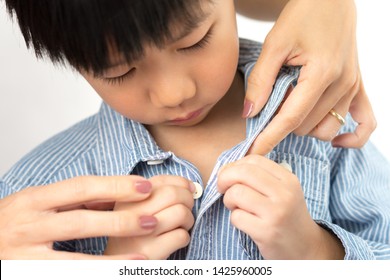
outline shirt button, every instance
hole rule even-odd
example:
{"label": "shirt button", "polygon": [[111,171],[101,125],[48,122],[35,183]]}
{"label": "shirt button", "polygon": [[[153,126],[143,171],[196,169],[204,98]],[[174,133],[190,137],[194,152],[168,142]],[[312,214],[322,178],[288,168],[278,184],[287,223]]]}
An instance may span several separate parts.
{"label": "shirt button", "polygon": [[200,198],[201,197],[203,193],[203,189],[201,185],[199,183],[195,182],[193,182],[195,186],[195,192],[193,194],[193,198],[196,199]]}
{"label": "shirt button", "polygon": [[164,163],[164,160],[149,160],[148,162],[147,160],[147,165],[151,166],[156,165],[158,165]]}

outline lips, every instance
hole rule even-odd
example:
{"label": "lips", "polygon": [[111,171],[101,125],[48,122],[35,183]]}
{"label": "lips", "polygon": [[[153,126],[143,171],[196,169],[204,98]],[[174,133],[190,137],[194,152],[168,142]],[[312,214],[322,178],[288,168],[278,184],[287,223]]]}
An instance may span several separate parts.
{"label": "lips", "polygon": [[200,110],[194,111],[186,115],[185,117],[179,118],[174,119],[170,121],[170,122],[178,124],[178,123],[182,123],[191,121],[197,118],[202,113],[203,109],[198,109]]}

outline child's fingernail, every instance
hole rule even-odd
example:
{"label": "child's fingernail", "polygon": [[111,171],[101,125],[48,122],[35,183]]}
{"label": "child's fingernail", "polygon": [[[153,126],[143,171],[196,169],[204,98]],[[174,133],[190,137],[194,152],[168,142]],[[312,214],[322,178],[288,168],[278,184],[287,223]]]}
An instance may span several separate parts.
{"label": "child's fingernail", "polygon": [[252,112],[253,111],[254,103],[246,99],[245,98],[243,111],[242,113],[242,117],[244,118],[248,118]]}
{"label": "child's fingernail", "polygon": [[138,181],[135,183],[135,187],[138,192],[143,194],[150,193],[152,189],[152,183],[146,180],[141,180],[143,181]]}
{"label": "child's fingernail", "polygon": [[189,181],[189,188],[191,193],[194,193],[196,191],[196,187],[194,183],[191,181]]}
{"label": "child's fingernail", "polygon": [[157,219],[153,216],[141,216],[139,219],[139,223],[141,227],[141,228],[149,230],[155,228],[157,224]]}

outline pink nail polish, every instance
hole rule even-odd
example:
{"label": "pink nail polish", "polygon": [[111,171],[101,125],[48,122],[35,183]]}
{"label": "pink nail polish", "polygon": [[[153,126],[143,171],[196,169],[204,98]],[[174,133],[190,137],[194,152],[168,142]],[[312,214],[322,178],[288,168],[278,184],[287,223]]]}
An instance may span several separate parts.
{"label": "pink nail polish", "polygon": [[157,223],[157,219],[153,216],[141,216],[139,219],[139,223],[141,227],[142,228],[147,230],[154,229],[156,227]]}
{"label": "pink nail polish", "polygon": [[248,118],[252,112],[254,106],[253,102],[250,101],[246,99],[245,98],[244,105],[242,116],[244,118]]}
{"label": "pink nail polish", "polygon": [[135,183],[135,187],[138,192],[143,194],[150,193],[152,188],[152,184],[148,181],[147,180],[143,180]]}

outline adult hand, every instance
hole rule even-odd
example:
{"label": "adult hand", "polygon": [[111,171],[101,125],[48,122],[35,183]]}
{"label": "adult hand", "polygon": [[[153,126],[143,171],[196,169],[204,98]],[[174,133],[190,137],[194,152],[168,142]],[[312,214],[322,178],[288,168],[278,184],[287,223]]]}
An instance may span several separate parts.
{"label": "adult hand", "polygon": [[191,182],[181,177],[176,176],[160,175],[149,179],[153,186],[153,191],[150,197],[140,202],[135,203],[117,202],[113,211],[143,214],[143,223],[146,228],[155,224],[158,219],[158,224],[154,230],[150,234],[139,236],[133,235],[129,237],[111,237],[109,238],[105,254],[122,254],[128,252],[137,252],[143,254],[149,259],[166,259],[175,251],[188,245],[190,238],[189,231],[195,221],[191,210],[194,204],[193,194],[195,187]]}
{"label": "adult hand", "polygon": [[[291,132],[300,135],[310,135],[326,141],[331,141],[334,146],[357,148],[364,145],[376,126],[376,121],[362,82],[357,56],[356,37],[356,8],[353,0],[326,1],[298,0],[290,0],[286,5],[265,41],[262,52],[248,80],[247,99],[243,116],[251,117],[258,113],[267,101],[279,70],[283,64],[287,65],[302,66],[300,76],[297,84],[270,123],[260,135],[251,148],[250,153],[266,154]],[[358,125],[355,131],[349,134],[336,136],[342,124],[328,112],[332,109],[344,117],[349,111]]]}
{"label": "adult hand", "polygon": [[139,216],[129,212],[113,212],[82,209],[84,204],[98,201],[103,202],[116,201],[129,202],[142,201],[150,195],[152,186],[150,182],[140,176],[97,177],[78,177],[46,186],[31,187],[0,200],[0,259],[145,259],[141,255],[130,252],[121,255],[105,256],[94,256],[85,254],[56,251],[52,249],[53,241],[59,241],[100,236],[126,236],[147,234],[151,232],[152,228],[144,229],[139,224]]}

